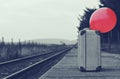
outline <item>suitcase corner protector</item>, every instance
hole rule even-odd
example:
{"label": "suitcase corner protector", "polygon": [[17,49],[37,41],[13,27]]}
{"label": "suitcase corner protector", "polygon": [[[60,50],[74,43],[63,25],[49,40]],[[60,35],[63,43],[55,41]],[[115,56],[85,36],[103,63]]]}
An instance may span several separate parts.
{"label": "suitcase corner protector", "polygon": [[100,35],[100,32],[99,31],[95,31],[96,34],[99,35]]}
{"label": "suitcase corner protector", "polygon": [[97,72],[101,71],[102,67],[103,66],[99,66],[96,68],[96,71],[99,71]]}
{"label": "suitcase corner protector", "polygon": [[86,32],[86,30],[82,30],[80,34],[80,35],[84,35]]}
{"label": "suitcase corner protector", "polygon": [[80,70],[81,72],[85,72],[87,70],[82,66],[80,66]]}

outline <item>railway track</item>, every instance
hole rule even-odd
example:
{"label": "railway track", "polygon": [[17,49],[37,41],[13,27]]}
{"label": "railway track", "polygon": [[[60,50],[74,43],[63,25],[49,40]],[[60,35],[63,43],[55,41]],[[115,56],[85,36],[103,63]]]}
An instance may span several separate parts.
{"label": "railway track", "polygon": [[38,72],[36,71],[47,63],[52,61],[58,57],[59,56],[65,53],[71,49],[70,47],[68,48],[57,51],[51,52],[44,54],[31,56],[23,58],[18,59],[5,62],[1,63],[0,64],[0,69],[1,67],[0,72],[0,79],[26,79],[25,77],[33,73]]}

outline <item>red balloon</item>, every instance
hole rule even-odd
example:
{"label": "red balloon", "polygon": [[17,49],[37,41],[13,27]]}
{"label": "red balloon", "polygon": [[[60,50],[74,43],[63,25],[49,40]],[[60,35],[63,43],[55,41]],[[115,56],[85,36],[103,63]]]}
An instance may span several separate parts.
{"label": "red balloon", "polygon": [[97,30],[101,32],[101,33],[105,33],[111,31],[115,26],[117,22],[117,18],[116,15],[112,9],[105,7],[103,8],[101,8],[97,10],[91,15],[90,20],[90,29],[95,30]]}

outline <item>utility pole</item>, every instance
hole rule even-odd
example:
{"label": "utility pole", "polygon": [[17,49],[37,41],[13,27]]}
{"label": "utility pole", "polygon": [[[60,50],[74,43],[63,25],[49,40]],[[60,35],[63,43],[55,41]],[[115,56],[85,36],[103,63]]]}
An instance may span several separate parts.
{"label": "utility pole", "polygon": [[2,37],[2,44],[4,44],[4,37]]}
{"label": "utility pole", "polygon": [[120,39],[120,35],[118,30],[117,33],[117,46],[119,50],[119,45],[120,41],[119,43]]}
{"label": "utility pole", "polygon": [[11,44],[13,44],[13,38],[11,38]]}
{"label": "utility pole", "polygon": [[112,40],[112,30],[109,34],[108,32],[108,49],[111,50],[111,46]]}

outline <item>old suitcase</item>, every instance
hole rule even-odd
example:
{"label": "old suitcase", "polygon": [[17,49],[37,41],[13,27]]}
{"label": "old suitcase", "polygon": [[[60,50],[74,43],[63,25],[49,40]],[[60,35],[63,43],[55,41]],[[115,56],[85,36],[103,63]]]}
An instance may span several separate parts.
{"label": "old suitcase", "polygon": [[100,45],[100,34],[99,32],[94,30],[84,29],[83,31],[82,29],[79,33],[78,38],[78,65],[81,71],[100,71],[101,69],[101,60]]}

